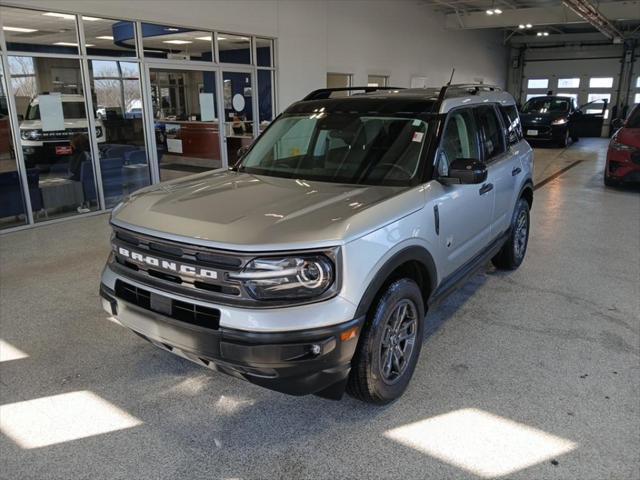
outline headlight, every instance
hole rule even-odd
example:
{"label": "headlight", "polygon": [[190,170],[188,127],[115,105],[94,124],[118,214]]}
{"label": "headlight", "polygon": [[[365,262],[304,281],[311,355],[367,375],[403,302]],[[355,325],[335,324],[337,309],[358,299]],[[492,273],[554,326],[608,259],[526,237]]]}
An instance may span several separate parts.
{"label": "headlight", "polygon": [[639,149],[632,146],[624,144],[619,142],[614,138],[611,142],[610,144],[610,148],[617,151],[622,152],[634,152]]}
{"label": "headlight", "polygon": [[41,137],[42,132],[38,129],[31,129],[29,130],[21,130],[21,134],[20,135],[23,140],[28,140],[32,141],[39,140]]}
{"label": "headlight", "polygon": [[561,118],[554,120],[550,123],[553,125],[563,125],[568,123],[568,120],[565,118]]}
{"label": "headlight", "polygon": [[95,128],[96,133],[96,137],[101,137],[103,133],[102,127],[99,127],[99,126]]}
{"label": "headlight", "polygon": [[321,254],[316,255],[304,255],[288,257],[258,258],[251,260],[241,272],[229,274],[229,278],[240,280],[251,296],[259,300],[308,299],[322,296],[335,282],[335,269],[332,260]]}

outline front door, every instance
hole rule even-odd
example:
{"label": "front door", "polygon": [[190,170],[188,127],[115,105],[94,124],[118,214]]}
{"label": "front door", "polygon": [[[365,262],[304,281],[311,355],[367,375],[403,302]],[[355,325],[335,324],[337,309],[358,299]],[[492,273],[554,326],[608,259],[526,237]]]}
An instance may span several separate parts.
{"label": "front door", "polygon": [[[437,207],[439,226],[440,251],[448,260],[443,263],[444,269],[443,276],[447,276],[472,259],[486,246],[490,238],[490,229],[495,191],[483,185],[445,185],[439,182],[432,182],[434,195],[438,199],[433,207]],[[437,154],[437,170],[441,176],[446,176],[449,164],[456,159],[463,158],[482,159],[476,121],[472,108],[463,108],[452,111],[449,115]]]}
{"label": "front door", "polygon": [[215,70],[201,70],[197,68],[175,67],[154,64],[147,66],[147,74],[152,116],[150,131],[155,147],[160,182],[210,170],[218,169],[224,166],[221,146],[220,123],[216,90],[217,79]]}
{"label": "front door", "polygon": [[608,104],[607,99],[600,99],[588,103],[582,106],[572,115],[570,128],[572,136],[583,137],[601,137],[603,125]]}
{"label": "front door", "polygon": [[253,76],[251,70],[241,69],[223,69],[222,74],[223,108],[224,112],[223,129],[227,153],[228,165],[233,166],[239,159],[238,151],[242,148],[251,145],[255,136],[257,124],[254,120],[254,97],[256,93],[253,87]]}

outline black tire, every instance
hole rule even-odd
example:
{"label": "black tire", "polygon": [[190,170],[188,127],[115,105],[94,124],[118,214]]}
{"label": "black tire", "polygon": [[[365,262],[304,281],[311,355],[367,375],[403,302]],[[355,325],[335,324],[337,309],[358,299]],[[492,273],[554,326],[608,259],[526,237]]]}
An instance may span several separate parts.
{"label": "black tire", "polygon": [[525,199],[520,198],[516,206],[512,219],[510,233],[509,237],[497,255],[492,258],[492,262],[496,268],[504,270],[515,270],[520,266],[524,259],[528,243],[530,218],[529,205]]}
{"label": "black tire", "polygon": [[562,135],[558,140],[558,146],[561,148],[566,148],[569,144],[569,140],[570,138],[568,129],[566,129]]}
{"label": "black tire", "polygon": [[[360,338],[358,348],[354,356],[346,390],[349,395],[364,402],[376,404],[387,404],[399,398],[406,389],[413,374],[422,345],[425,309],[421,291],[417,284],[412,279],[404,278],[392,282],[378,300],[374,310],[370,313]],[[406,306],[404,319],[399,320],[398,327],[407,327],[394,330],[394,325],[400,317],[401,311]],[[406,353],[402,360],[398,359],[398,349]]]}
{"label": "black tire", "polygon": [[612,179],[605,174],[604,177],[604,182],[605,186],[611,187],[615,187],[619,185],[619,182],[616,181]]}

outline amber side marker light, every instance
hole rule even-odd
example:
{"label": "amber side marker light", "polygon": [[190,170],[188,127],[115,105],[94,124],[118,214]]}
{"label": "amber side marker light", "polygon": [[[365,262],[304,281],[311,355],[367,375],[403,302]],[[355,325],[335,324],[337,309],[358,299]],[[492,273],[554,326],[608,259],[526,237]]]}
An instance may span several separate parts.
{"label": "amber side marker light", "polygon": [[356,338],[358,330],[358,327],[354,327],[345,331],[340,334],[340,338],[343,342]]}

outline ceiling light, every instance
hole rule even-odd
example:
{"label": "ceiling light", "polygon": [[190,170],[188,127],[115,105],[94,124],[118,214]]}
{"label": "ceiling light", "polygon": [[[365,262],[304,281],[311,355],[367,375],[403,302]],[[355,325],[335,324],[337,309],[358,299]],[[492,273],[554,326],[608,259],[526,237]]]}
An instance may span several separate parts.
{"label": "ceiling light", "polygon": [[207,41],[211,41],[212,39],[212,37],[210,36],[204,36],[202,37],[195,37],[197,41],[198,40]]}
{"label": "ceiling light", "polygon": [[85,43],[85,47],[92,47],[96,45],[92,44],[88,44],[90,43],[86,44]]}
{"label": "ceiling light", "polygon": [[532,28],[532,24],[528,23],[525,25],[527,29],[528,29]]}
{"label": "ceiling light", "polygon": [[78,45],[77,43],[69,42],[56,42],[52,44],[54,45],[61,46],[66,46],[77,47]]}
{"label": "ceiling light", "polygon": [[494,13],[498,15],[503,13],[501,9],[497,8],[495,10],[494,8]]}
{"label": "ceiling light", "polygon": [[51,12],[46,12],[48,13],[43,13],[44,16],[56,17],[65,19],[69,20],[73,20],[75,19],[75,15],[59,13]]}
{"label": "ceiling light", "polygon": [[486,12],[487,15],[493,15],[494,13],[495,12],[491,9],[488,9]]}
{"label": "ceiling light", "polygon": [[540,37],[543,35],[542,32],[537,32],[537,36]]}
{"label": "ceiling light", "polygon": [[29,28],[15,27],[7,26],[3,26],[3,30],[6,31],[14,32],[27,33],[32,33],[37,31],[39,30]]}
{"label": "ceiling light", "polygon": [[543,36],[549,36],[549,33],[547,32],[543,32]]}
{"label": "ceiling light", "polygon": [[82,16],[82,19],[85,21],[92,21],[90,22],[96,21],[100,21],[101,19],[99,18],[87,16]]}
{"label": "ceiling light", "polygon": [[227,37],[219,36],[218,35],[218,40],[221,41],[227,40]]}
{"label": "ceiling light", "polygon": [[523,24],[519,24],[518,27],[520,29],[525,29],[525,25]]}
{"label": "ceiling light", "polygon": [[190,44],[194,42],[190,41],[184,40],[179,40],[178,39],[174,40],[166,40],[161,43],[172,44],[181,45],[186,44]]}
{"label": "ceiling light", "polygon": [[176,32],[180,30],[177,28],[172,27],[168,27],[164,29],[166,30],[164,31],[172,31]]}
{"label": "ceiling light", "polygon": [[113,41],[114,39],[114,37],[112,36],[99,36],[95,38],[98,39],[105,40],[109,40]]}

